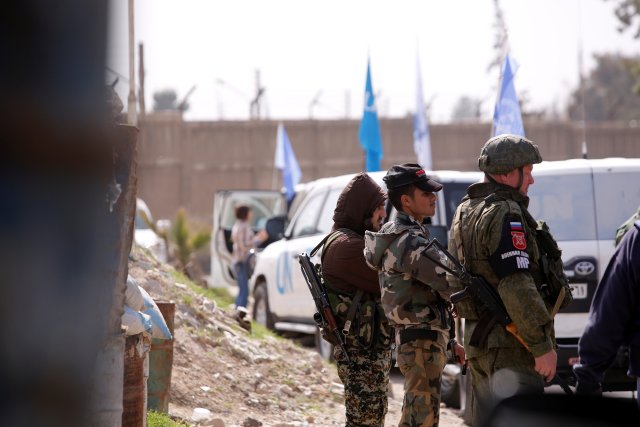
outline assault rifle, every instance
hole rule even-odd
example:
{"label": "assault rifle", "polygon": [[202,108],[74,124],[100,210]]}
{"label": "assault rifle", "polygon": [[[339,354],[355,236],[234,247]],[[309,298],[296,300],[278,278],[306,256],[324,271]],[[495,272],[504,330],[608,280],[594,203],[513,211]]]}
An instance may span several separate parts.
{"label": "assault rifle", "polygon": [[[488,334],[496,323],[500,324],[510,333],[529,351],[531,350],[519,334],[517,327],[509,315],[496,289],[486,281],[483,277],[470,274],[458,260],[445,248],[436,239],[432,239],[423,252],[429,259],[462,282],[466,286],[463,290],[450,295],[451,302],[455,304],[460,301],[467,298],[473,298],[484,306],[488,315],[483,316],[479,321],[469,341],[470,345],[479,346],[486,341]],[[567,384],[557,376],[551,381],[560,385],[567,394],[574,394]],[[442,258],[434,259],[429,250],[432,245],[438,251],[445,256],[448,262],[442,262]]]}
{"label": "assault rifle", "polygon": [[340,346],[348,362],[350,362],[348,354],[345,345],[346,345],[345,338],[338,327],[334,313],[329,301],[328,295],[325,287],[307,253],[303,252],[298,257],[302,272],[316,306],[317,311],[313,316],[316,323],[321,332],[333,337],[331,341]]}

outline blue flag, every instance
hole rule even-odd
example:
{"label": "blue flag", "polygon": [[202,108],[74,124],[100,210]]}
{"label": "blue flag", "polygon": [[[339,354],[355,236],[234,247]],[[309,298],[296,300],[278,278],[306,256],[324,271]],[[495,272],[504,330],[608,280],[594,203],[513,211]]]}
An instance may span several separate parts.
{"label": "blue flag", "polygon": [[417,64],[416,99],[416,108],[414,116],[413,128],[414,144],[414,152],[418,162],[425,170],[433,169],[431,149],[429,130],[423,97],[420,64],[418,59]]}
{"label": "blue flag", "polygon": [[367,74],[366,79],[364,107],[363,116],[360,124],[359,135],[360,144],[365,152],[365,172],[381,170],[381,160],[383,157],[383,153],[381,137],[374,94],[372,87],[370,71],[370,65],[368,60],[367,67]]}
{"label": "blue flag", "polygon": [[525,136],[520,108],[513,81],[517,70],[517,66],[507,53],[504,59],[502,77],[500,84],[500,90],[494,113],[493,124],[494,129],[493,136],[507,133],[516,135]]}
{"label": "blue flag", "polygon": [[288,136],[282,123],[279,123],[277,131],[277,142],[274,163],[275,167],[282,171],[283,187],[285,188],[287,200],[290,201],[295,194],[295,186],[300,182],[302,175],[301,171],[293,150]]}

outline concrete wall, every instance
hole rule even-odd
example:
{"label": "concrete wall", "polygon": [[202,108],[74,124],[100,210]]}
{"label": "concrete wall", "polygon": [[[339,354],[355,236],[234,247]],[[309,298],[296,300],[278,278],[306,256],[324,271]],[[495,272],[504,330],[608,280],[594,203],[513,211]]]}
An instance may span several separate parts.
{"label": "concrete wall", "polygon": [[[173,218],[179,207],[184,206],[192,218],[210,223],[214,193],[220,189],[273,189],[281,187],[281,177],[273,166],[278,121],[257,121],[183,122],[178,114],[150,114],[140,126],[138,182],[139,195],[145,199],[156,218]],[[317,178],[361,171],[364,164],[364,157],[358,141],[359,120],[339,120],[333,121],[300,120],[283,122],[303,173],[303,181],[309,181]],[[447,125],[431,125],[430,130],[434,169],[477,170],[477,159],[480,149],[491,133],[491,124],[451,124]],[[577,124],[569,122],[525,122],[525,128],[528,137],[538,144],[544,160],[559,160],[581,157],[582,130]],[[640,157],[640,129],[620,123],[589,124],[586,133],[590,158],[615,157]],[[413,153],[412,118],[380,119],[384,153],[382,167],[387,170],[391,165],[416,160]]]}

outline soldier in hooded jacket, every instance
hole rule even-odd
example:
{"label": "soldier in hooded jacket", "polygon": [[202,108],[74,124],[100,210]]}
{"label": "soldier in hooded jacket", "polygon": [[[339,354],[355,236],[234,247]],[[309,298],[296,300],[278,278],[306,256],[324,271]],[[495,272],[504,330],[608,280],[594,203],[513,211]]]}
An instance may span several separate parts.
{"label": "soldier in hooded jacket", "polygon": [[[440,392],[442,371],[448,359],[446,351],[450,341],[451,320],[447,300],[448,285],[442,268],[437,266],[424,252],[429,251],[432,258],[445,262],[440,252],[427,246],[429,242],[429,231],[422,221],[435,214],[436,198],[434,193],[441,189],[442,185],[428,178],[423,168],[416,164],[408,163],[391,167],[384,178],[387,187],[390,201],[399,213],[394,221],[386,223],[378,232],[366,232],[365,237],[365,258],[368,264],[379,271],[382,305],[387,317],[396,330],[395,341],[397,350],[396,361],[405,378],[403,408],[399,426],[437,426],[439,422]],[[460,360],[465,360],[463,347],[452,344]]]}
{"label": "soldier in hooded jacket", "polygon": [[[555,376],[557,359],[553,317],[559,308],[566,306],[571,300],[571,293],[563,272],[560,252],[545,223],[535,221],[528,212],[528,187],[534,183],[532,173],[533,165],[542,162],[538,147],[524,137],[513,135],[499,135],[488,140],[482,149],[479,160],[479,169],[485,172],[485,181],[470,185],[454,216],[449,247],[471,274],[481,276],[496,289],[526,346],[499,324],[489,322],[491,316],[480,302],[471,296],[456,304],[457,315],[465,319],[464,342],[473,383],[473,403],[472,426],[481,426],[486,421],[492,407],[502,398],[521,393],[543,393],[546,381],[550,382]],[[448,275],[452,288],[460,289],[464,286],[453,276]]]}
{"label": "soldier in hooded jacket", "polygon": [[322,275],[328,290],[329,298],[341,330],[349,330],[345,337],[349,361],[339,346],[334,347],[333,353],[341,380],[345,389],[346,427],[374,426],[382,427],[387,410],[387,401],[391,363],[391,330],[380,304],[380,290],[376,273],[366,265],[363,254],[365,230],[379,230],[386,217],[386,194],[365,172],[354,176],[341,192],[333,216],[334,224],[322,251]]}

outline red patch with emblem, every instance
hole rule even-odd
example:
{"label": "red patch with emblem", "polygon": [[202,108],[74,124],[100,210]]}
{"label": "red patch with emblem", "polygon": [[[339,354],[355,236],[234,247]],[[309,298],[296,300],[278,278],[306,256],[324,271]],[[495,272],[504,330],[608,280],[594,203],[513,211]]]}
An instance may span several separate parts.
{"label": "red patch with emblem", "polygon": [[425,175],[425,171],[422,169],[421,169],[416,172],[416,176],[420,176]]}
{"label": "red patch with emblem", "polygon": [[512,241],[514,247],[519,250],[525,250],[527,246],[526,244],[526,240],[524,232],[520,231],[511,231]]}

